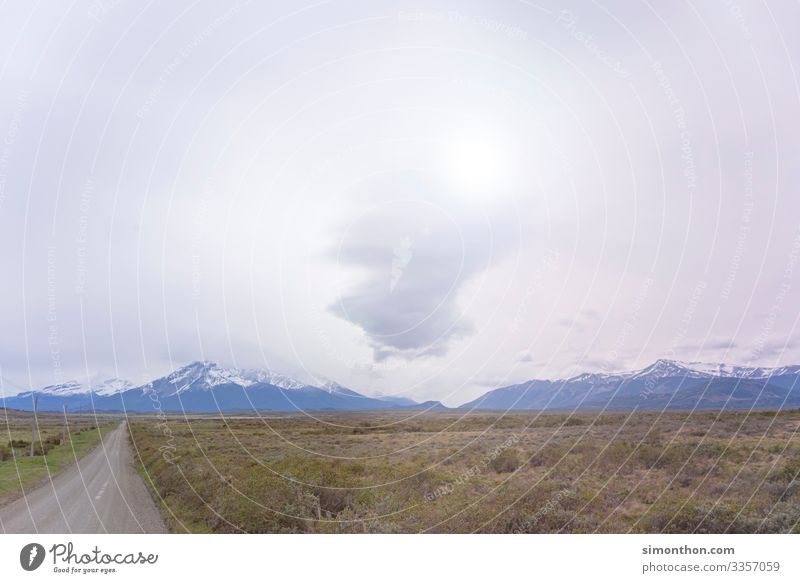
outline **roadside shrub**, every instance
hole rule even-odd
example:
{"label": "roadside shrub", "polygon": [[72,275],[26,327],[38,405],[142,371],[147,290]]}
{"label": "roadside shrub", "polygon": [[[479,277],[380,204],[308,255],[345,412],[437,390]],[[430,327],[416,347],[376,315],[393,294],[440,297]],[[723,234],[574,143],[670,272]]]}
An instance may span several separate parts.
{"label": "roadside shrub", "polygon": [[[56,446],[60,445],[60,436],[49,436],[41,440],[34,443],[34,456],[45,455]],[[13,450],[19,450],[26,455],[30,452],[30,442],[23,439],[16,439],[8,442],[8,446],[0,446],[1,448],[10,452],[6,455],[13,456]],[[4,455],[0,453],[0,460],[7,459],[2,456]]]}
{"label": "roadside shrub", "polygon": [[0,462],[8,460],[13,458],[13,452],[11,448],[5,445],[0,445]]}
{"label": "roadside shrub", "polygon": [[52,435],[45,438],[44,443],[50,446],[56,446],[61,445],[61,435]]}
{"label": "roadside shrub", "polygon": [[34,456],[44,456],[55,447],[52,443],[48,443],[47,441],[39,441],[34,444]]}

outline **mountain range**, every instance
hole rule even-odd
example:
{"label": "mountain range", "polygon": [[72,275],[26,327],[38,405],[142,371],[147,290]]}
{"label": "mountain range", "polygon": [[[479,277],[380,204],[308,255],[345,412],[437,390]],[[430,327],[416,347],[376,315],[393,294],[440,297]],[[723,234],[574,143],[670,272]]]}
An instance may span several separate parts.
{"label": "mountain range", "polygon": [[[40,411],[91,411],[166,412],[329,411],[348,411],[402,409],[411,410],[438,410],[447,408],[436,400],[419,403],[406,397],[386,396],[367,396],[334,382],[304,382],[289,376],[263,369],[228,369],[209,361],[196,361],[141,387],[117,378],[92,380],[88,385],[72,381],[18,394],[0,401],[4,407],[31,410],[34,398]],[[706,410],[737,409],[772,409],[800,407],[800,366],[769,368],[696,363],[661,359],[641,370],[610,373],[586,373],[560,380],[535,380],[491,390],[477,399],[461,405],[458,409],[523,410],[633,410],[697,409]]]}
{"label": "mountain range", "polygon": [[676,409],[680,410],[763,409],[774,409],[800,406],[800,365],[775,368],[749,367],[668,360],[661,359],[644,369],[617,373],[586,373],[562,380],[533,380],[493,390],[460,407],[466,409],[520,410],[655,410]]}
{"label": "mountain range", "polygon": [[244,369],[225,368],[211,361],[197,361],[189,364],[163,377],[141,386],[135,386],[130,382],[115,378],[92,382],[87,385],[72,381],[22,393],[1,400],[4,407],[31,411],[35,397],[39,411],[81,411],[174,412],[183,411],[200,413],[245,411],[305,411],[368,410],[418,408],[426,409],[444,407],[438,402],[418,403],[408,398],[387,396],[369,397],[333,382],[321,383],[317,386],[266,369]]}

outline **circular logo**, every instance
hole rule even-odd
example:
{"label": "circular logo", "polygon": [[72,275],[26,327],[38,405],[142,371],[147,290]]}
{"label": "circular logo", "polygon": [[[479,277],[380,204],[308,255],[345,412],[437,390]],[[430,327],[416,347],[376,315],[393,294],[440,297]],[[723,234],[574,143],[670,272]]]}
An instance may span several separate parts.
{"label": "circular logo", "polygon": [[23,547],[20,553],[20,563],[23,569],[27,571],[33,571],[40,567],[44,560],[46,552],[43,546],[37,543],[30,543]]}

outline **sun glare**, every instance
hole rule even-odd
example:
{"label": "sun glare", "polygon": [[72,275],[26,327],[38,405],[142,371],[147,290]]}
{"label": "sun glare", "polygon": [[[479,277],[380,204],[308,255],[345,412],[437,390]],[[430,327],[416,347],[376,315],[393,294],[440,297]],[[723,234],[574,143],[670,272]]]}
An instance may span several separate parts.
{"label": "sun glare", "polygon": [[507,143],[494,137],[486,135],[459,136],[448,144],[447,169],[449,180],[456,190],[456,194],[477,198],[491,198],[505,194],[510,183],[511,165],[509,162],[510,152]]}

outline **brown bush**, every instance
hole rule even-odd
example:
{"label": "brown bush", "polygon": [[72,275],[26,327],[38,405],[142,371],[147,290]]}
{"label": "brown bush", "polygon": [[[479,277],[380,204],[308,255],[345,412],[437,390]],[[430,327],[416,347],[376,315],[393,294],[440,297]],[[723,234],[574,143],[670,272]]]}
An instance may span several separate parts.
{"label": "brown bush", "polygon": [[13,458],[13,450],[9,447],[4,445],[0,445],[0,462],[8,460]]}
{"label": "brown bush", "polygon": [[317,497],[320,510],[323,515],[328,514],[333,516],[337,515],[352,504],[354,498],[352,492],[348,490],[339,488],[322,488],[318,487],[314,489]]}
{"label": "brown bush", "polygon": [[511,473],[518,469],[522,463],[518,452],[514,449],[506,449],[490,460],[489,465],[496,473]]}

